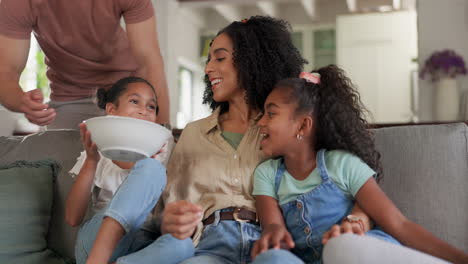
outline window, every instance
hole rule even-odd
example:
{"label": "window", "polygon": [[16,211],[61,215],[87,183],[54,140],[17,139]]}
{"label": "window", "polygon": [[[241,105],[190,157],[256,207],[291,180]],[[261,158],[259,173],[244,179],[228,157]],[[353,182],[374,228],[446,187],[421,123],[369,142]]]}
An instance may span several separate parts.
{"label": "window", "polygon": [[47,67],[44,61],[45,56],[38,43],[33,35],[31,35],[31,41],[28,59],[25,68],[22,73],[20,79],[20,85],[24,91],[29,91],[38,88],[42,91],[46,102],[49,100],[50,93],[49,82],[46,76]]}
{"label": "window", "polygon": [[179,98],[179,105],[177,114],[176,119],[176,128],[184,128],[186,124],[192,120],[193,116],[192,104],[193,80],[193,72],[186,68],[182,66],[179,69],[178,76]]}
{"label": "window", "polygon": [[332,64],[336,64],[335,26],[324,24],[323,25],[305,26],[295,26],[292,36],[293,44],[297,47],[301,54],[309,63],[304,66],[304,70],[308,71]]}
{"label": "window", "polygon": [[324,30],[318,30],[314,31],[313,35],[314,45],[314,67],[318,68],[326,66],[330,64],[336,64],[335,52],[336,54],[335,41],[335,29],[326,29]]}
{"label": "window", "polygon": [[203,58],[207,58],[209,51],[211,41],[217,36],[211,34],[209,35],[202,35],[200,38],[200,57]]}
{"label": "window", "polygon": [[303,40],[303,33],[299,31],[297,31],[292,33],[291,37],[293,44],[299,51],[302,55],[304,54],[303,43],[302,38]]}

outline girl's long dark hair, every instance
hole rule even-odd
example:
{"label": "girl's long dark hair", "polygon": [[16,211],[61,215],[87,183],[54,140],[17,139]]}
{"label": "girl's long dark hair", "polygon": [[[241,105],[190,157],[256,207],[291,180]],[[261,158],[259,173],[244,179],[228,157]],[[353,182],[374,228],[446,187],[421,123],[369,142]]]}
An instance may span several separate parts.
{"label": "girl's long dark hair", "polygon": [[297,102],[296,113],[311,113],[316,121],[316,137],[314,146],[316,151],[323,148],[330,150],[338,149],[347,151],[359,157],[367,164],[376,171],[376,179],[380,180],[382,176],[382,167],[380,161],[380,154],[375,148],[373,136],[368,129],[368,124],[363,115],[367,111],[360,100],[359,94],[354,87],[350,79],[345,75],[344,71],[335,65],[330,65],[314,71],[320,74],[320,82],[318,85],[299,78],[286,79],[278,83],[275,87],[285,87],[291,90],[289,100]]}

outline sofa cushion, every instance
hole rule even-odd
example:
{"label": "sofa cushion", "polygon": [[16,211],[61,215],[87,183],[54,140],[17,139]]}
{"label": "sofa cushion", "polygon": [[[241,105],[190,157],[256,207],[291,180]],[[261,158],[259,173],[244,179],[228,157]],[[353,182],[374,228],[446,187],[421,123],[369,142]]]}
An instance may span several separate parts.
{"label": "sofa cushion", "polygon": [[65,223],[64,211],[66,198],[73,183],[73,181],[68,172],[76,162],[76,160],[83,148],[80,138],[80,132],[76,130],[49,130],[45,132],[38,133],[23,137],[0,137],[0,164],[5,164],[13,162],[17,160],[31,160],[52,159],[56,161],[62,168],[58,175],[54,188],[54,207],[51,222],[51,227],[48,234],[48,247],[62,255],[70,259],[74,258],[74,245],[78,228],[71,227]]}
{"label": "sofa cushion", "polygon": [[57,255],[47,248],[47,243],[46,239],[49,227],[51,217],[53,202],[53,185],[59,166],[51,160],[44,160],[40,161],[18,161],[11,164],[0,166],[0,263],[65,263]]}
{"label": "sofa cushion", "polygon": [[467,252],[468,248],[468,233],[465,227],[468,222],[468,127],[462,123],[455,124],[408,126],[384,128],[375,130],[376,145],[381,154],[384,171],[384,177],[381,183],[381,187],[397,206],[408,218],[421,225],[440,238]]}

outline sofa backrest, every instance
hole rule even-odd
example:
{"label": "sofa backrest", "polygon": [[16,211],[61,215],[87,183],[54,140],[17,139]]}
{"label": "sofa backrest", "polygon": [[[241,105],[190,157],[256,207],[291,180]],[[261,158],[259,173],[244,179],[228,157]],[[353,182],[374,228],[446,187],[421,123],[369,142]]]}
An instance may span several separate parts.
{"label": "sofa backrest", "polygon": [[384,177],[380,184],[384,191],[394,201],[397,206],[408,218],[424,227],[443,240],[467,252],[468,248],[468,233],[465,228],[468,221],[468,126],[462,122],[456,124],[408,126],[375,129],[376,146],[382,155]]}
{"label": "sofa backrest", "polygon": [[68,172],[75,163],[78,156],[83,148],[80,139],[79,131],[73,130],[53,130],[42,133],[39,133],[24,137],[0,137],[0,164],[5,164],[19,160],[40,160],[49,158],[57,161],[62,166],[54,187],[54,200],[52,217],[49,229],[48,238],[48,246],[63,256],[69,258],[74,258],[74,247],[77,229],[69,226],[65,223],[64,216],[65,201],[73,181]]}

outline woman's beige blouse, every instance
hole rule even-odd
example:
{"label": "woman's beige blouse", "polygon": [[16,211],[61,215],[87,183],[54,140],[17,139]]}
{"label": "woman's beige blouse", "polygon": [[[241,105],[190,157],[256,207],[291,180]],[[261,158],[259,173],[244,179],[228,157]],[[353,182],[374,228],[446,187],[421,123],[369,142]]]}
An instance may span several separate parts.
{"label": "woman's beige blouse", "polygon": [[[255,212],[255,202],[252,195],[253,185],[253,172],[257,165],[264,159],[260,149],[260,143],[259,129],[255,120],[251,120],[249,127],[236,151],[222,136],[219,121],[219,108],[209,117],[190,123],[184,129],[172,153],[167,167],[168,177],[167,187],[163,195],[164,204],[180,200],[186,200],[201,206],[204,212],[203,220],[217,210],[229,207],[245,207]],[[198,242],[203,226],[201,221],[194,236],[194,243]]]}

